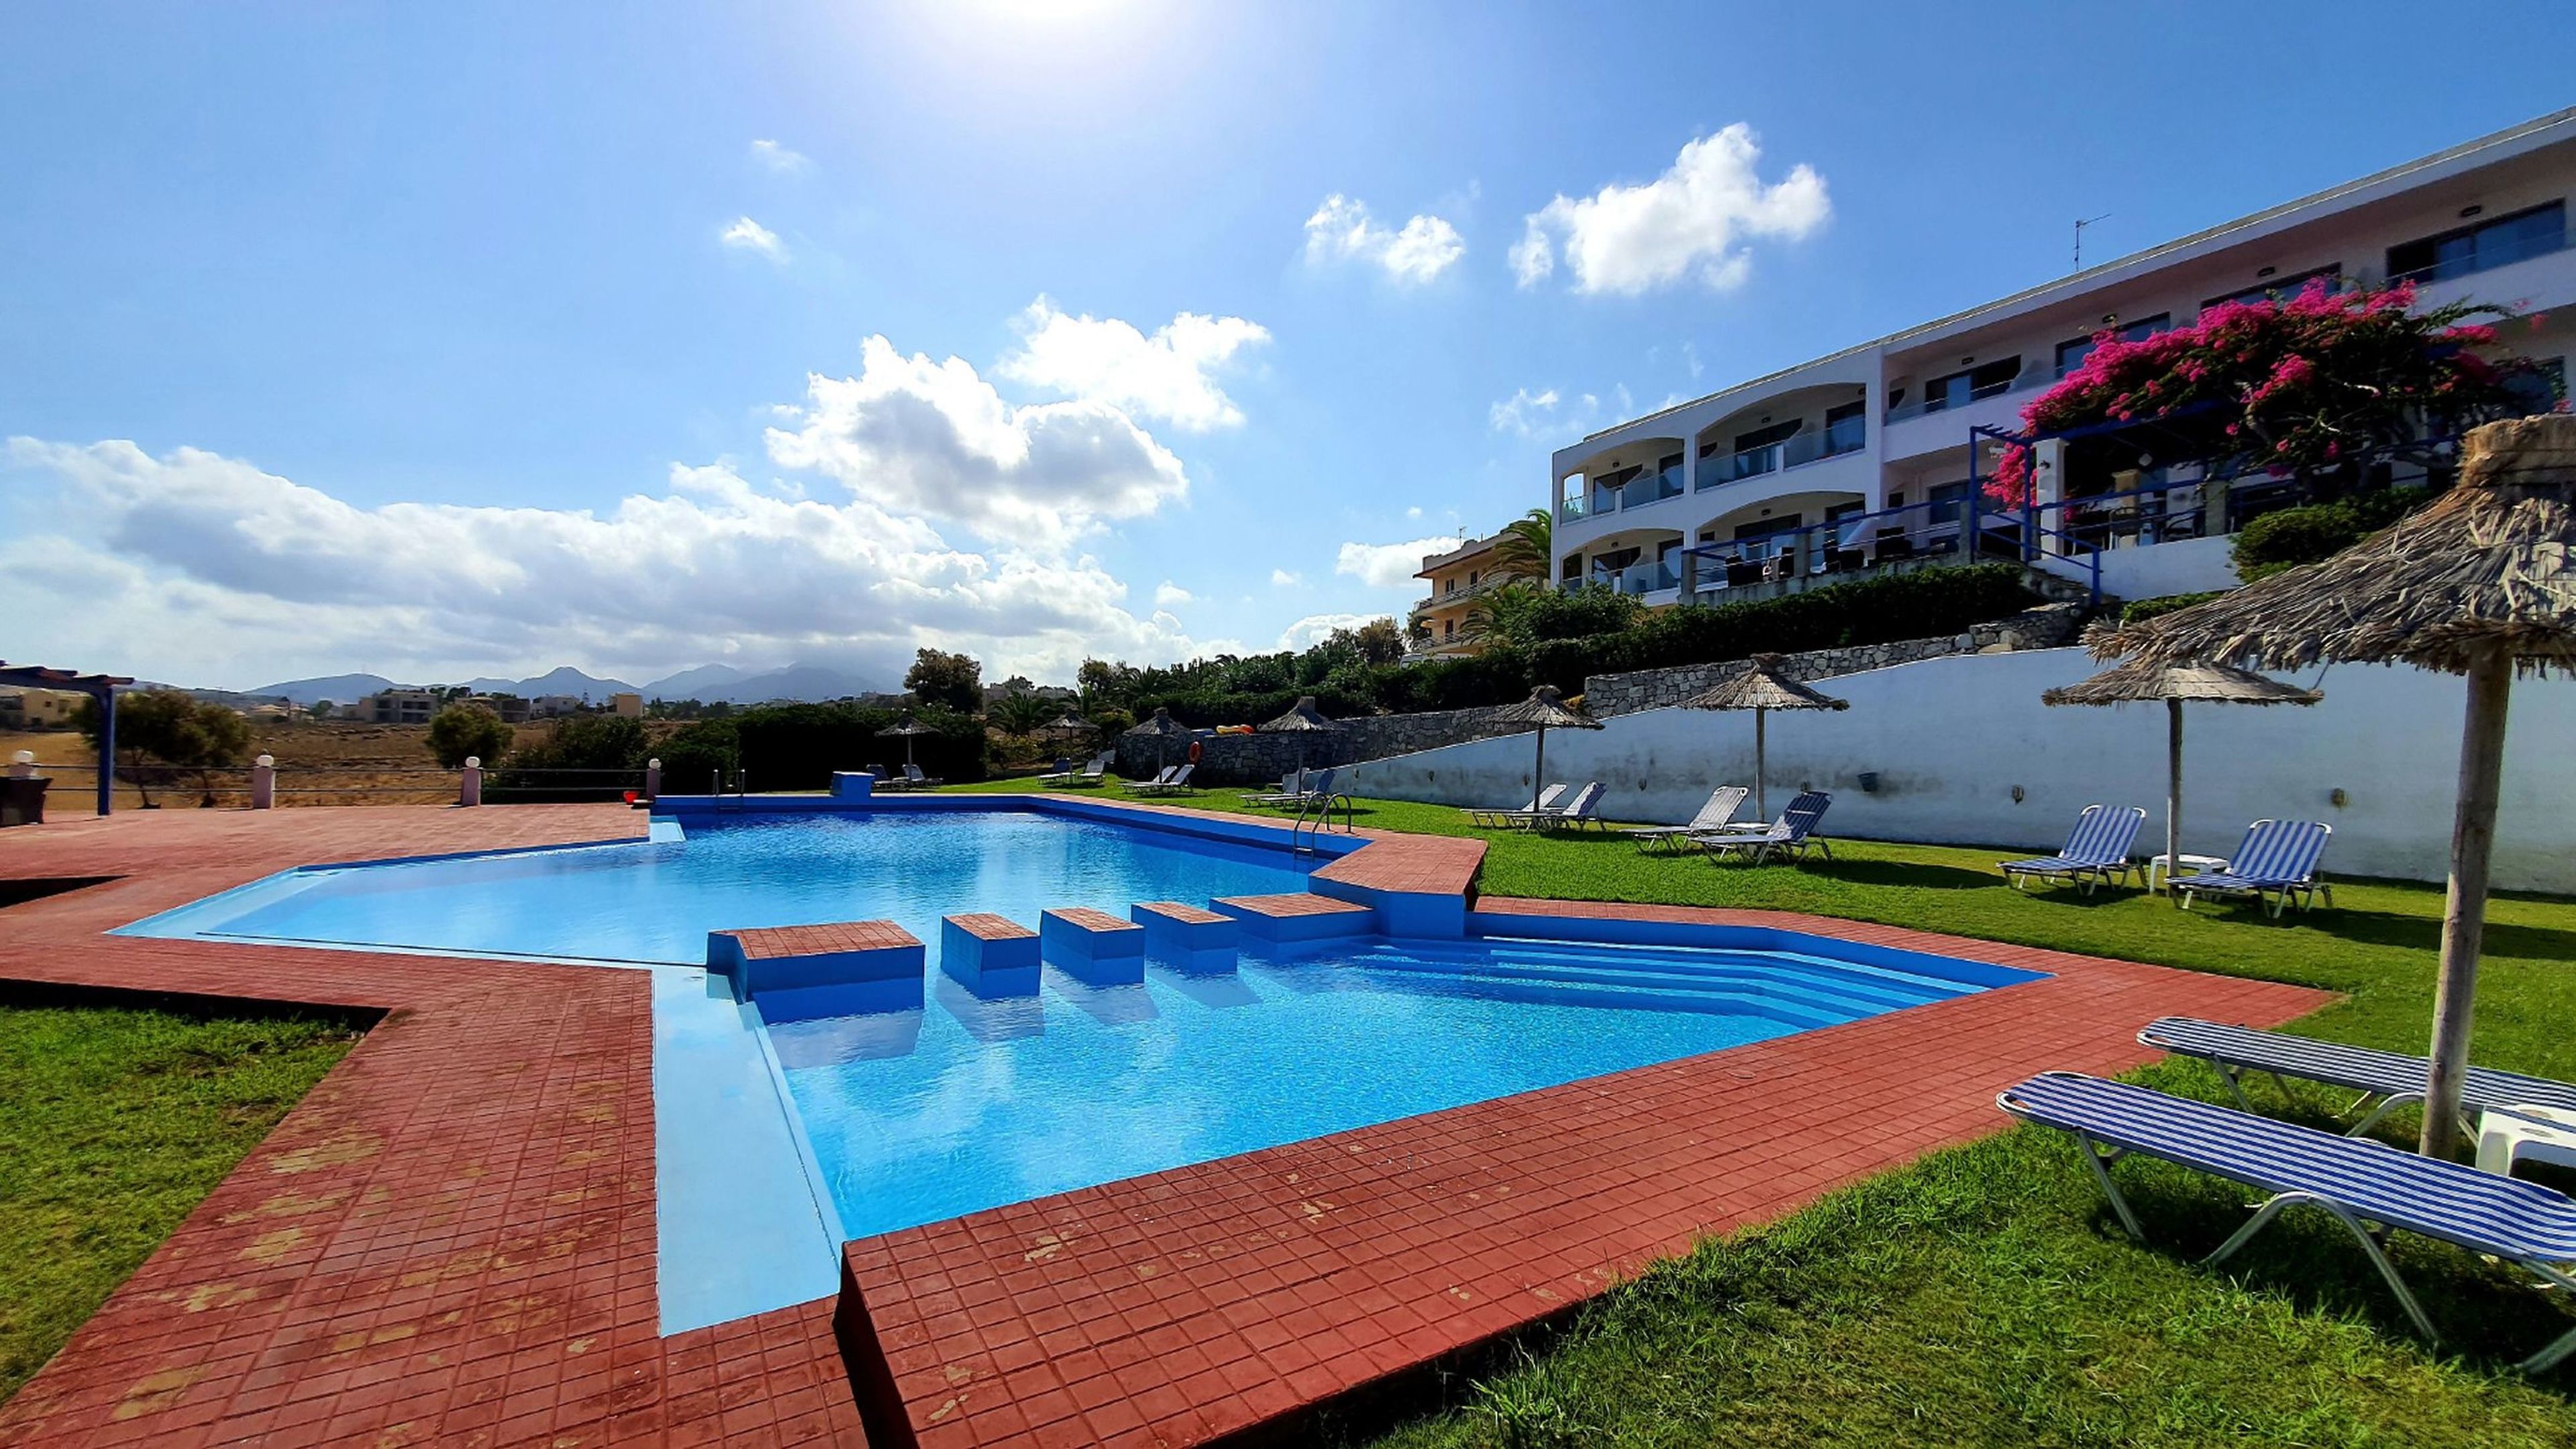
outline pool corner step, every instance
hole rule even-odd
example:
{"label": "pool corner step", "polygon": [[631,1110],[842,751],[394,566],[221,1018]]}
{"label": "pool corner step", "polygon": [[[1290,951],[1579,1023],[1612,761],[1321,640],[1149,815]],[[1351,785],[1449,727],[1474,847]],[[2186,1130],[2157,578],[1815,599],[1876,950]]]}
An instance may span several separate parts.
{"label": "pool corner step", "polygon": [[1300,893],[1222,898],[1211,901],[1213,911],[1235,918],[1243,934],[1269,942],[1292,943],[1368,934],[1376,927],[1376,912],[1370,907],[1326,896]]}
{"label": "pool corner step", "polygon": [[1143,929],[1146,953],[1159,960],[1195,971],[1231,971],[1236,967],[1241,925],[1235,916],[1174,901],[1131,903],[1130,919]]}
{"label": "pool corner step", "polygon": [[737,1000],[758,1003],[771,1018],[921,1006],[926,959],[924,945],[897,922],[883,919],[818,925],[710,931],[706,969],[728,979]]}

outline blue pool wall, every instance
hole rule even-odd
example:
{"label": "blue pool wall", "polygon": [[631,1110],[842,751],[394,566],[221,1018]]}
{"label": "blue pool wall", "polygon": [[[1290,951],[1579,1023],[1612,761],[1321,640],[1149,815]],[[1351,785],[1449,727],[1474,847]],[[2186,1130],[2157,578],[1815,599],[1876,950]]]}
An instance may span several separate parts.
{"label": "blue pool wall", "polygon": [[1632,919],[1469,911],[1468,932],[1477,937],[1530,937],[1606,944],[1791,953],[1846,960],[1879,968],[1984,987],[2008,986],[2046,978],[2046,974],[1958,957],[1877,945],[1840,936],[1819,935],[1777,928]]}

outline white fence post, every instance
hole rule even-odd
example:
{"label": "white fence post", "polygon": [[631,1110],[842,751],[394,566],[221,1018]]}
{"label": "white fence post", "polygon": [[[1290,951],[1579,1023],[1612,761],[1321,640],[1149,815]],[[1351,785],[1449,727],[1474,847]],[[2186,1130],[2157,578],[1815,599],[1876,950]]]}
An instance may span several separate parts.
{"label": "white fence post", "polygon": [[644,781],[643,796],[648,800],[658,799],[662,768],[662,762],[658,757],[648,760]]}
{"label": "white fence post", "polygon": [[259,810],[274,808],[275,764],[272,754],[263,753],[254,758],[250,777],[250,809]]}
{"label": "white fence post", "polygon": [[482,769],[479,757],[467,757],[462,772],[459,805],[469,807],[480,805],[482,790]]}
{"label": "white fence post", "polygon": [[6,771],[10,777],[21,778],[33,778],[37,772],[34,753],[29,750],[19,750],[14,753]]}

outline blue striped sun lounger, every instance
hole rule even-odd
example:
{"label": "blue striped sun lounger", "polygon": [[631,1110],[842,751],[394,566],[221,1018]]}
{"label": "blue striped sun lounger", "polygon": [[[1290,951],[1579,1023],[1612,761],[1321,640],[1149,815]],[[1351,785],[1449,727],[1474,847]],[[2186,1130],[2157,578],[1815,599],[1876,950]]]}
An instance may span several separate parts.
{"label": "blue striped sun lounger", "polygon": [[1801,860],[1809,849],[1820,850],[1828,860],[1832,858],[1829,843],[1815,832],[1832,800],[1828,792],[1810,791],[1801,793],[1791,801],[1777,821],[1768,826],[1756,825],[1731,831],[1693,832],[1688,838],[1713,856],[1742,850],[1754,864],[1761,864],[1775,851]]}
{"label": "blue striped sun lounger", "polygon": [[2088,896],[2097,887],[2138,872],[2143,880],[2143,868],[2131,859],[2131,849],[2146,812],[2138,807],[2109,807],[2098,803],[2086,806],[2061,852],[2056,856],[1999,863],[2002,870],[2017,889],[2025,889],[2029,878],[2081,881]]}
{"label": "blue striped sun lounger", "polygon": [[2303,911],[2311,908],[2320,892],[2329,908],[2332,904],[2331,887],[2315,878],[2316,867],[2333,830],[2325,823],[2264,819],[2253,822],[2226,868],[2166,879],[2168,891],[2181,891],[2183,908],[2188,909],[2196,894],[2254,897],[2258,904],[2271,894],[2270,914],[2277,918],[2295,897]]}
{"label": "blue striped sun lounger", "polygon": [[[2144,1232],[2110,1172],[2110,1163],[2131,1152],[2191,1168],[2270,1194],[2251,1219],[2203,1262],[2211,1267],[2231,1257],[2286,1207],[2307,1202],[2330,1213],[2352,1233],[2426,1340],[2439,1344],[2438,1332],[2381,1247],[2379,1235],[2398,1228],[2503,1260],[2563,1292],[2576,1295],[2576,1201],[2550,1187],[2414,1154],[2371,1140],[2342,1136],[2082,1074],[2051,1071],[1998,1094],[1998,1106],[2016,1118],[2071,1133],[2129,1235],[2143,1241]],[[2526,1372],[2544,1372],[2576,1351],[2574,1327],[2522,1363]]]}
{"label": "blue striped sun lounger", "polygon": [[[2378,1103],[2351,1131],[2355,1136],[2367,1131],[2392,1109],[2424,1099],[2430,1067],[2428,1059],[2190,1018],[2168,1017],[2152,1022],[2137,1035],[2142,1044],[2168,1053],[2207,1061],[2217,1070],[2240,1106],[2252,1112],[2241,1087],[2242,1073],[2253,1071],[2312,1081],[2362,1094],[2347,1111],[2378,1097]],[[2473,1065],[2462,1077],[2462,1106],[2478,1112],[2536,1106],[2576,1111],[2576,1085]]]}

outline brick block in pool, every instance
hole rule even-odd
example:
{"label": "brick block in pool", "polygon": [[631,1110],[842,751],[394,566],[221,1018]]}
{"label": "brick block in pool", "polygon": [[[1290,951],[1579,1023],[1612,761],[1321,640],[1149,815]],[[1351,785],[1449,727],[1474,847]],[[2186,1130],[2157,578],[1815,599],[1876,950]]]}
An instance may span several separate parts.
{"label": "brick block in pool", "polygon": [[1041,916],[1041,947],[1045,960],[1081,980],[1096,985],[1137,983],[1143,980],[1144,927],[1094,909],[1077,907],[1046,910]]}
{"label": "brick block in pool", "polygon": [[1195,966],[1231,965],[1241,929],[1236,917],[1176,902],[1144,902],[1131,905],[1131,919],[1143,928],[1145,949],[1150,955]]}
{"label": "brick block in pool", "polygon": [[708,968],[730,979],[737,1000],[757,1000],[764,994],[844,985],[908,980],[918,986],[926,969],[924,945],[901,926],[885,919],[847,923],[710,932],[708,944]]}
{"label": "brick block in pool", "polygon": [[1040,983],[1040,934],[1006,917],[988,912],[945,916],[942,923],[941,971],[980,998],[1035,995]]}
{"label": "brick block in pool", "polygon": [[1214,910],[1237,919],[1244,935],[1261,940],[1290,943],[1366,934],[1375,926],[1375,912],[1367,906],[1313,894],[1279,894],[1215,899],[1211,904]]}

